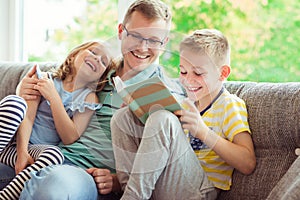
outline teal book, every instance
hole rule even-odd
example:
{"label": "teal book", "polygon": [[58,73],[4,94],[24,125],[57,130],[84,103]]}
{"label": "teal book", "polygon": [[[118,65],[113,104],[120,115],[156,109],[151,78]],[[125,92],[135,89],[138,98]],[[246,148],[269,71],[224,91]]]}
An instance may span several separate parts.
{"label": "teal book", "polygon": [[126,104],[127,104],[132,111],[139,119],[143,124],[145,123],[150,114],[158,110],[164,109],[172,112],[178,110],[182,109],[180,105],[177,101],[175,97],[173,96],[168,88],[162,81],[159,77],[153,77],[131,85],[125,86],[122,80],[118,76],[113,78],[114,79],[114,83],[118,93]]}

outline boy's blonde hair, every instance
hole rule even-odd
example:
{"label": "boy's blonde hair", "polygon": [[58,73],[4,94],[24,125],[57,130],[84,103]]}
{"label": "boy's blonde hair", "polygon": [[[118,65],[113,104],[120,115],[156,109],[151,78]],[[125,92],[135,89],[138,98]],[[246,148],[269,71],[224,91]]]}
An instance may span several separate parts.
{"label": "boy's blonde hair", "polygon": [[168,30],[170,27],[172,15],[170,10],[166,4],[159,0],[138,0],[131,4],[126,13],[123,22],[124,26],[129,21],[131,17],[133,12],[136,11],[140,13],[145,17],[150,20],[164,19],[166,22]]}
{"label": "boy's blonde hair", "polygon": [[80,51],[87,49],[95,44],[100,46],[105,49],[108,53],[107,57],[110,59],[109,64],[102,76],[99,79],[97,84],[96,91],[100,91],[104,87],[106,80],[108,72],[112,69],[115,68],[115,63],[113,62],[113,58],[106,43],[99,41],[90,41],[83,43],[76,47],[72,49],[70,53],[68,55],[65,60],[57,69],[53,70],[52,69],[53,78],[58,78],[62,80],[65,80],[67,76],[71,76],[73,80],[77,72],[74,66],[74,62],[75,58]]}
{"label": "boy's blonde hair", "polygon": [[230,47],[227,38],[219,31],[215,29],[200,29],[202,30],[197,30],[192,34],[185,38],[180,44],[180,52],[184,50],[188,50],[198,54],[205,55],[209,57],[214,64],[218,67],[220,67],[226,65],[230,66]]}

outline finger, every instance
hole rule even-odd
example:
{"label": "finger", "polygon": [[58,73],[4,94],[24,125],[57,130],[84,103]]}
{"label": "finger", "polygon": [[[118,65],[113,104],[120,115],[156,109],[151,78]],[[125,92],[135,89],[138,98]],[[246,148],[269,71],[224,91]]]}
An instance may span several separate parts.
{"label": "finger", "polygon": [[34,65],[27,73],[25,76],[29,77],[33,77],[36,73],[36,67],[38,66]]}
{"label": "finger", "polygon": [[36,100],[37,99],[39,95],[22,95],[21,97],[25,99],[26,100]]}
{"label": "finger", "polygon": [[112,190],[112,185],[107,183],[101,183],[97,185],[99,193],[102,194],[107,194],[111,192]]}
{"label": "finger", "polygon": [[93,176],[105,176],[110,174],[110,170],[106,169],[97,169],[93,171]]}
{"label": "finger", "polygon": [[174,111],[173,113],[178,116],[179,116],[183,115],[183,111],[185,110],[176,110],[178,111]]}
{"label": "finger", "polygon": [[110,188],[106,188],[108,189],[100,189],[98,190],[100,194],[104,194],[102,195],[108,194],[112,192],[112,189]]}
{"label": "finger", "polygon": [[[191,123],[194,119],[195,121],[196,116],[192,114],[184,114],[186,115],[182,115],[180,118],[180,121],[184,123]],[[190,111],[189,113],[191,113]]]}
{"label": "finger", "polygon": [[98,168],[88,168],[90,169],[86,169],[86,171],[87,173],[92,175],[92,173]]}
{"label": "finger", "polygon": [[185,107],[189,108],[187,109],[185,110],[189,110],[193,112],[198,112],[198,110],[195,105],[194,102],[187,98],[185,99],[184,99],[182,103],[184,106]]}

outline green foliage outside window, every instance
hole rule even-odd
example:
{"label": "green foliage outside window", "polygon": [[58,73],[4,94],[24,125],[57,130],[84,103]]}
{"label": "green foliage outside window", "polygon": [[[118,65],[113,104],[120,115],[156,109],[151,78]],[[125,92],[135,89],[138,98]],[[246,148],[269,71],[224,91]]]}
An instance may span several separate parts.
{"label": "green foliage outside window", "polygon": [[[300,5],[298,0],[285,1],[283,0],[211,0],[165,0],[171,6],[173,15],[173,21],[171,33],[171,38],[166,51],[161,57],[160,61],[174,78],[178,76],[178,65],[179,61],[178,50],[178,45],[180,41],[187,33],[191,33],[193,30],[205,28],[213,28],[221,30],[227,37],[231,45],[231,61],[232,71],[229,80],[268,82],[279,82],[300,81],[300,59],[297,58],[300,51]],[[84,41],[95,38],[100,38],[111,41],[117,40],[117,17],[118,13],[117,0],[89,0],[86,12],[75,18],[73,26],[68,26],[63,30],[56,30],[51,39],[55,44],[69,50],[78,44]],[[51,57],[53,51],[49,51],[47,56]],[[61,53],[65,54],[67,51]]]}

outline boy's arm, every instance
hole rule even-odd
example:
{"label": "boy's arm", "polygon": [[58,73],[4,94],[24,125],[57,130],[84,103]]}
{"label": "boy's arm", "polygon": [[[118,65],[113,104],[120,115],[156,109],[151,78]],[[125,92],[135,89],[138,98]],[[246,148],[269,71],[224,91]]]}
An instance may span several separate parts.
{"label": "boy's arm", "polygon": [[20,125],[20,126],[17,132],[17,140],[16,138],[17,144],[17,159],[16,163],[15,168],[16,173],[18,173],[24,169],[28,164],[32,164],[33,163],[33,159],[31,157],[28,153],[28,146],[31,133],[37,110],[39,104],[40,98],[37,98],[39,99],[28,101],[27,102],[28,108],[24,119]]}
{"label": "boy's arm", "polygon": [[254,169],[256,165],[256,159],[254,151],[254,147],[252,139],[250,133],[246,131],[238,133],[234,136],[233,143],[213,133],[209,133],[213,130],[208,130],[206,137],[204,141],[207,145],[213,149],[216,153],[230,165],[238,170],[244,174],[251,174]]}

